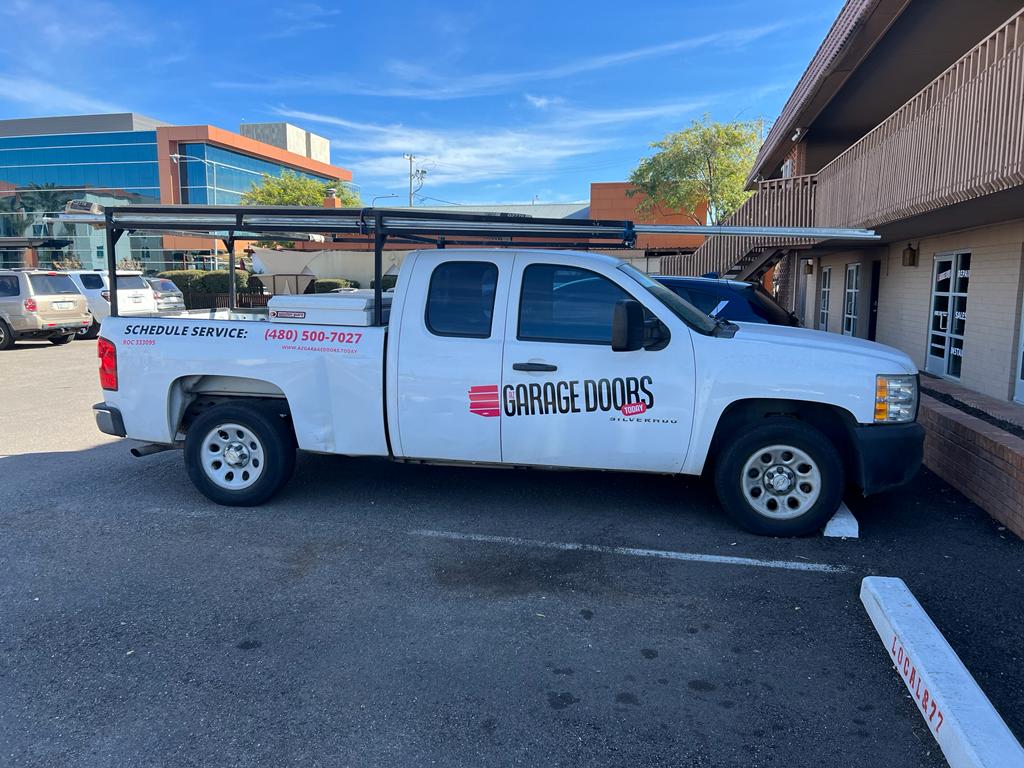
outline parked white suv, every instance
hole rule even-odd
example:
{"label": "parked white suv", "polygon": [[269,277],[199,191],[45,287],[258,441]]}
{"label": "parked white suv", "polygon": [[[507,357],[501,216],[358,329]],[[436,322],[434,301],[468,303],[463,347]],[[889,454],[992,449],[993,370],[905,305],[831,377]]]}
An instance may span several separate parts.
{"label": "parked white suv", "polygon": [[[93,317],[93,325],[78,332],[78,339],[94,339],[98,335],[101,323],[110,315],[109,288],[109,277],[107,271],[95,270],[72,270],[67,273],[88,301],[88,305]],[[117,273],[118,279],[118,297],[119,313],[125,316],[154,314],[159,310],[153,289],[138,271],[118,271]]]}

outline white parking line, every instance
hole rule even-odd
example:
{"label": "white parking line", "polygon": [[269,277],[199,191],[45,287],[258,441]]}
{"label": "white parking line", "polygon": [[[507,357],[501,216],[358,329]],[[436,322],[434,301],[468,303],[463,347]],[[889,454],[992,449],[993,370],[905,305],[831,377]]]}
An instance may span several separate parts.
{"label": "white parking line", "polygon": [[841,502],[840,506],[835,514],[826,525],[823,532],[824,537],[859,538],[859,523],[845,503]]}
{"label": "white parking line", "polygon": [[680,561],[701,562],[803,571],[834,573],[840,573],[849,570],[844,566],[807,562],[774,560],[650,549],[565,542],[556,542],[510,537],[421,529],[409,531],[413,535],[457,541],[466,541],[569,551],[578,551],[628,556],[657,558]]}

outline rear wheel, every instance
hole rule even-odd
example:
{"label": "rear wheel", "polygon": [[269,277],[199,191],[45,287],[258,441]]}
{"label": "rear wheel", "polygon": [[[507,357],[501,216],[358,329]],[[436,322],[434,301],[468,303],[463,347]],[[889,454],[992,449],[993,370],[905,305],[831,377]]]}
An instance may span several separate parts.
{"label": "rear wheel", "polygon": [[841,457],[830,441],[817,429],[795,419],[771,418],[739,434],[726,445],[715,466],[715,484],[721,502],[729,514],[747,530],[763,535],[794,536],[807,534],[820,529],[835,512],[841,501],[844,482]]}
{"label": "rear wheel", "polygon": [[51,344],[56,345],[63,345],[68,343],[75,337],[74,333],[51,337],[49,340]]}
{"label": "rear wheel", "polygon": [[262,503],[275,494],[290,479],[295,463],[295,443],[289,424],[273,409],[264,404],[245,404],[225,403],[211,408],[198,416],[188,429],[185,446],[185,463],[190,478],[199,491],[217,503],[232,506],[254,506]]}
{"label": "rear wheel", "polygon": [[0,319],[0,350],[6,350],[12,347],[14,343],[14,338],[10,328],[4,320]]}
{"label": "rear wheel", "polygon": [[94,339],[98,336],[100,329],[100,324],[94,321],[93,321],[90,326],[81,328],[77,330],[75,335],[77,339],[84,340],[90,340]]}

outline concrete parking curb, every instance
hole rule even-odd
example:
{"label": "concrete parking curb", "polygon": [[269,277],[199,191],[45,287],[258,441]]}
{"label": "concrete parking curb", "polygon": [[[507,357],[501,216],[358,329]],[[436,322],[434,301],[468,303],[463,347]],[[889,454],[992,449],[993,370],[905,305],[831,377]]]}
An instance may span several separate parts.
{"label": "concrete parking curb", "polygon": [[901,579],[884,577],[865,577],[862,582],[860,597],[894,664],[949,764],[954,768],[1024,768],[1024,750],[951,647]]}

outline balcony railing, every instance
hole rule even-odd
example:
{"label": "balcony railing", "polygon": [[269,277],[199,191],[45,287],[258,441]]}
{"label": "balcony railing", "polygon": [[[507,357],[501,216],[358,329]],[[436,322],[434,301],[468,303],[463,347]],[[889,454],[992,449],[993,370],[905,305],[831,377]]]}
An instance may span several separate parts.
{"label": "balcony railing", "polygon": [[875,227],[1024,184],[1024,9],[992,33],[918,93],[914,97],[818,173],[815,218],[816,226]]}
{"label": "balcony railing", "polygon": [[[760,181],[757,190],[724,224],[737,226],[814,226],[815,178],[810,175]],[[668,256],[662,259],[662,270],[680,274],[700,275],[709,272],[726,273],[748,253],[765,249],[812,243],[810,239],[718,236],[709,238],[692,255],[677,257],[678,263],[668,262]]]}

